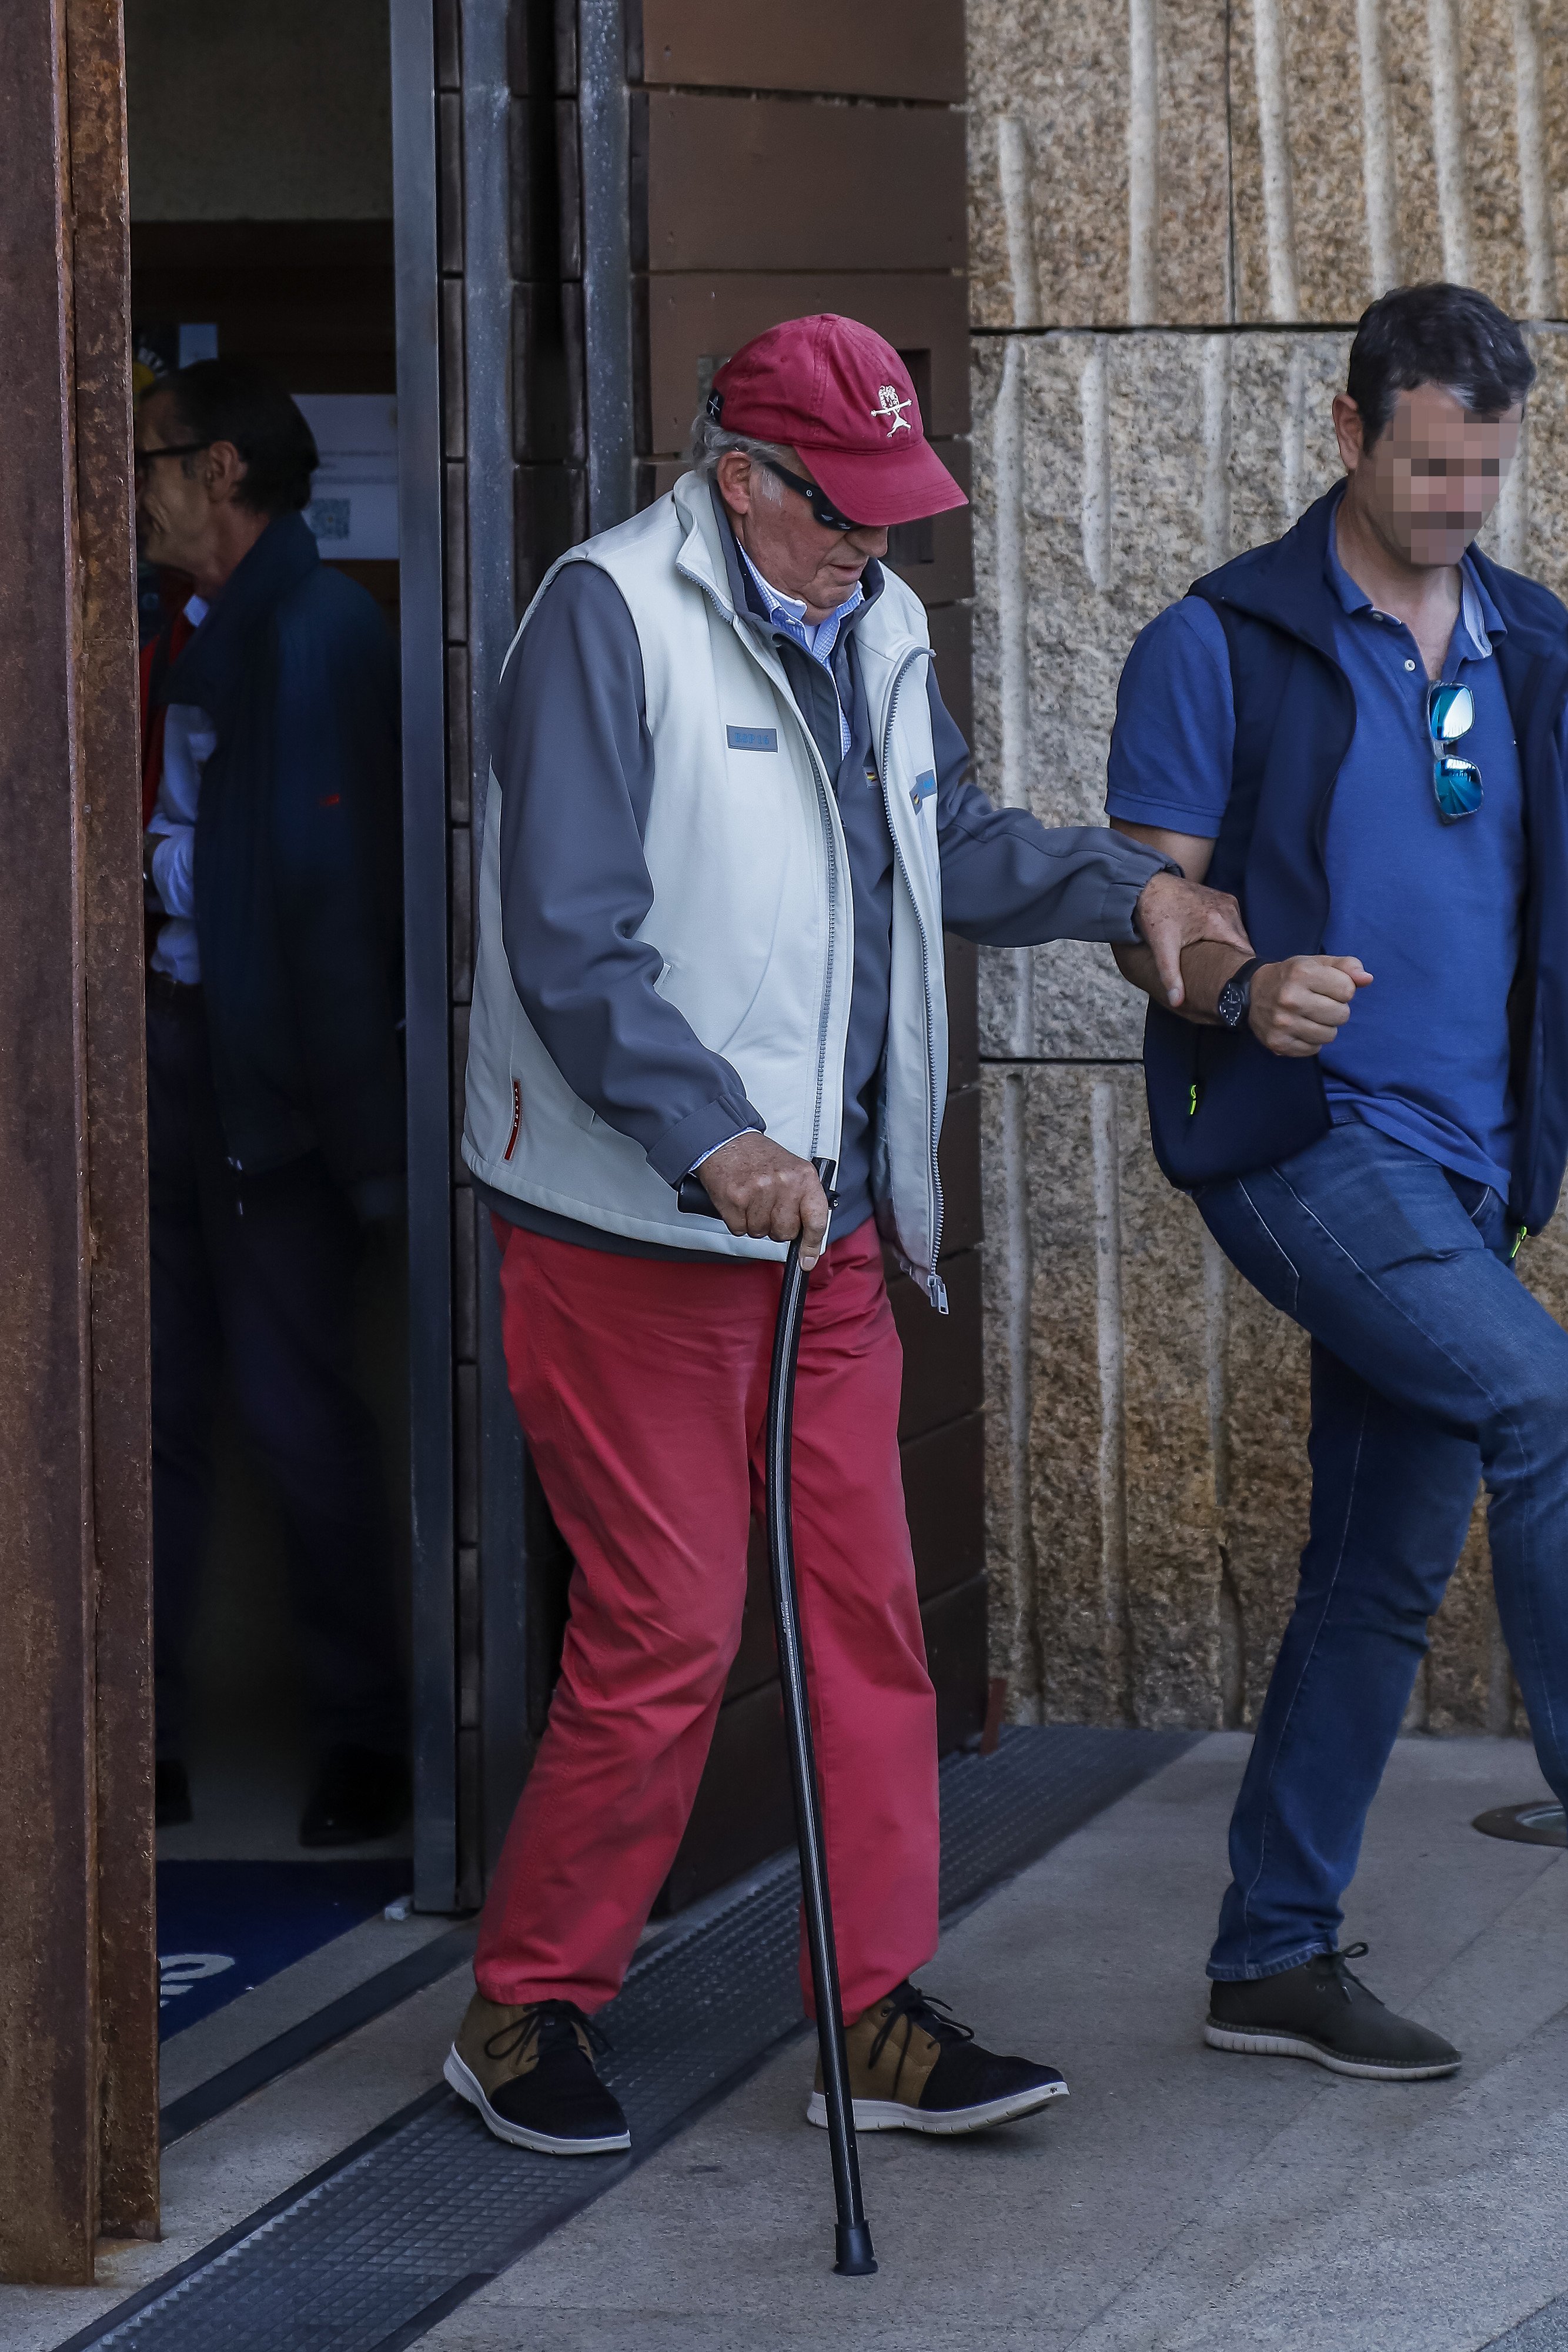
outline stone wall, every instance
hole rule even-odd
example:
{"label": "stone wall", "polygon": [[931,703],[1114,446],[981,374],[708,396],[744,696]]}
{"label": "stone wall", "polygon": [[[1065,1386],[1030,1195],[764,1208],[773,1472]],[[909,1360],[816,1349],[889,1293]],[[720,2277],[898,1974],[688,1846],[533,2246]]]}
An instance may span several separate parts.
{"label": "stone wall", "polygon": [[[1051,822],[1098,821],[1117,674],[1136,630],[1204,570],[1281,530],[1338,472],[1328,419],[1355,317],[1383,286],[1439,273],[1467,278],[1529,318],[1541,372],[1522,453],[1487,544],[1568,595],[1568,50],[1545,0],[970,0],[971,183],[975,406],[977,762],[988,791]],[[1104,951],[1066,947],[983,957],[989,1532],[994,1664],[1018,1718],[1198,1726],[1252,1722],[1291,1593],[1305,1523],[1305,1340],[1227,1268],[1190,1206],[1159,1179],[1148,1146],[1140,1068],[1141,1007]],[[1523,1727],[1491,1602],[1479,1515],[1413,1702],[1411,1722],[1435,1729]],[[1526,1245],[1525,1278],[1568,1320],[1568,1229]]]}

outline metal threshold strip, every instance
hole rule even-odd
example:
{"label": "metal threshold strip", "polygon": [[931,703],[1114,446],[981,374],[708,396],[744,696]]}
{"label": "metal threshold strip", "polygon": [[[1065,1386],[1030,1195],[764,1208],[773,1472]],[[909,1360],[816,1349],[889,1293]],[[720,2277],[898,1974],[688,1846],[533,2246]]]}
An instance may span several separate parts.
{"label": "metal threshold strip", "polygon": [[[602,2020],[613,2042],[603,2070],[629,2114],[634,2149],[626,2158],[565,2162],[505,2147],[490,2137],[473,2111],[440,2084],[227,2234],[56,2349],[116,2347],[141,2352],[400,2352],[568,2218],[582,2210],[747,2076],[803,2024],[797,1973],[799,1880],[793,1855],[785,1856],[646,1948]],[[1073,1728],[1009,1730],[993,1756],[952,1756],[942,1768],[942,1911],[948,1922],[1183,1751],[1197,1735]]]}
{"label": "metal threshold strip", "polygon": [[437,1936],[336,1999],[311,2016],[269,2040],[162,2107],[159,2142],[165,2147],[266,2084],[382,2015],[460,1965],[474,1950],[477,1929],[461,1925]]}

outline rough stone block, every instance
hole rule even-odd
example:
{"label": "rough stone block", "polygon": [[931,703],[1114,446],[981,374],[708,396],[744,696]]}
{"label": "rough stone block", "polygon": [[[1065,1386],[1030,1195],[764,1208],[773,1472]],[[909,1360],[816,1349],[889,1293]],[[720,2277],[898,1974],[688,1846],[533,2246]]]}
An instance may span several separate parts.
{"label": "rough stone block", "polygon": [[1236,249],[1236,315],[1241,321],[1354,320],[1367,303],[1392,285],[1443,277],[1479,286],[1515,316],[1561,317],[1568,297],[1568,50],[1552,0],[1236,0],[1231,24],[1229,110]]}
{"label": "rough stone block", "polygon": [[1281,1633],[1293,1601],[1300,1556],[1307,1534],[1310,1478],[1305,1453],[1308,1423],[1308,1341],[1298,1327],[1270,1306],[1213,1249],[1214,1283],[1221,1295],[1222,1346],[1218,1410],[1217,1481],[1221,1519],[1221,1546],[1236,1628],[1233,1675],[1224,1711],[1228,1724],[1249,1727],[1256,1722]]}
{"label": "rough stone block", "polygon": [[971,316],[983,328],[1351,321],[1387,286],[1444,276],[1480,286],[1514,315],[1550,319],[1568,309],[1568,47],[1555,0],[1237,0],[1228,13],[1214,0],[1128,0],[1124,8],[1061,10],[1042,0],[974,0],[969,9]]}
{"label": "rough stone block", "polygon": [[[1054,335],[986,342],[976,352],[976,772],[994,800],[1030,807],[1047,824],[1101,824],[1117,678],[1135,635],[1158,611],[1232,551],[1279,533],[1334,476],[1327,404],[1343,372],[1344,336]],[[1104,952],[1071,948],[988,954],[982,961],[981,1052],[1004,1056],[1135,1057],[1140,1050],[1142,1010]]]}
{"label": "rough stone block", "polygon": [[988,1228],[987,1407],[995,1672],[1007,1674],[1024,1714],[1043,1721],[1218,1722],[1221,1640],[1201,1234],[1193,1209],[1162,1182],[1148,1153],[1139,1078],[1128,1070],[1053,1068],[987,1074],[987,1162],[1002,1175]]}
{"label": "rough stone block", "polygon": [[[1349,324],[1385,285],[1443,274],[1479,284],[1516,314],[1551,321],[1568,310],[1568,50],[1553,0],[1169,0],[1065,14],[1043,0],[970,0],[970,196],[975,372],[975,743],[978,778],[994,797],[1059,824],[1100,822],[1116,681],[1135,633],[1204,570],[1278,533],[1337,476],[1328,403],[1343,381]],[[1190,1205],[1163,1188],[1148,1155],[1137,1073],[1143,1012],[1103,949],[1059,946],[982,957],[989,1517],[995,1669],[1010,1676],[1015,1714],[1054,1720],[1253,1722],[1292,1594],[1307,1513],[1305,1338],[1224,1266]],[[1501,1730],[1523,1724],[1491,1601],[1484,1514],[1479,1507],[1410,1711],[1412,1726]],[[1531,330],[1541,372],[1521,459],[1485,542],[1492,552],[1568,595],[1568,327]],[[1552,1312],[1568,1321],[1568,1224],[1529,1245],[1521,1272]],[[1290,331],[1169,333],[1269,321]]]}
{"label": "rough stone block", "polygon": [[[1343,382],[1349,336],[1335,333],[1007,337],[980,343],[975,361],[975,746],[977,778],[997,802],[1027,806],[1048,824],[1103,823],[1105,767],[1121,667],[1138,631],[1197,577],[1233,553],[1279,535],[1339,474],[1329,406]],[[1072,947],[987,952],[981,961],[981,1053],[993,1057],[1135,1058],[1141,1048],[1141,1003],[1121,982],[1108,952]],[[1540,373],[1519,467],[1484,542],[1493,552],[1568,593],[1568,329],[1532,331]]]}
{"label": "rough stone block", "polygon": [[970,110],[970,282],[973,321],[985,327],[1224,321],[1232,316],[1228,282],[1228,164],[1223,129],[1226,101],[1226,11],[1220,0],[1131,0],[1120,8],[1061,8],[1049,0],[969,0],[968,23]]}
{"label": "rough stone block", "polygon": [[[1010,1713],[1023,1720],[1249,1727],[1255,1724],[1293,1595],[1308,1517],[1308,1345],[1304,1333],[1252,1291],[1207,1239],[1195,1208],[1159,1178],[1149,1147],[1140,1075],[1124,1066],[989,1066],[984,1074],[988,1491],[993,1672],[1009,1676]],[[1503,1732],[1525,1727],[1492,1603],[1483,1508],[1479,1503],[1469,1540],[1432,1635],[1406,1727]],[[1527,1245],[1523,1274],[1551,1312],[1568,1320],[1568,1218]]]}
{"label": "rough stone block", "polygon": [[995,1182],[985,1251],[988,1575],[990,1580],[993,1672],[1009,1677],[1013,1712],[1026,1720],[1127,1721],[1124,1615],[1117,1520],[1121,1507],[1121,1473],[1110,1460],[1099,1357],[1099,1284],[1092,1160],[1085,1146],[1086,1105],[1063,1124],[1045,1115],[1051,1087],[1043,1074],[1019,1069],[987,1074],[983,1083],[983,1157]]}
{"label": "rough stone block", "polygon": [[[1467,1544],[1442,1609],[1432,1622],[1430,1651],[1419,1696],[1422,1727],[1433,1731],[1483,1728],[1500,1733],[1525,1731],[1528,1726],[1496,1613],[1486,1528],[1486,1497],[1479,1495]],[[1519,1262],[1520,1276],[1544,1307],[1560,1322],[1568,1324],[1568,1208],[1562,1208],[1545,1231],[1524,1244]]]}

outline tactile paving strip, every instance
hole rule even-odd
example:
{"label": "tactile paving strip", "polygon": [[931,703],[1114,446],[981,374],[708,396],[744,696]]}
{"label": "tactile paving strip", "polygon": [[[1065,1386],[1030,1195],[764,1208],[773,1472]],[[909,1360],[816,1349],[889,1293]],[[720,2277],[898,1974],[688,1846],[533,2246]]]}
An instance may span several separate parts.
{"label": "tactile paving strip", "polygon": [[[627,2158],[561,2161],[501,2147],[466,2105],[439,2087],[237,2229],[57,2349],[114,2347],[135,2352],[399,2352],[560,2222],[612,2187],[802,2023],[796,1971],[798,1873],[788,1855],[684,1930],[678,1923],[641,1958],[602,2021],[613,2042],[602,2068],[627,2111],[634,2150]],[[1073,1728],[1009,1730],[993,1757],[954,1756],[942,1768],[944,1916],[967,1906],[1185,1749],[1190,1735]]]}

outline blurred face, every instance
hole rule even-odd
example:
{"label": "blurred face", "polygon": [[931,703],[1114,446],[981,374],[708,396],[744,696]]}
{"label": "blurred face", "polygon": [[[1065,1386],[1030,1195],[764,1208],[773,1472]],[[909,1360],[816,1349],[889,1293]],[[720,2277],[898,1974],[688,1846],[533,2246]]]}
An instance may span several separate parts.
{"label": "blurred face", "polygon": [[[889,537],[885,527],[858,527],[845,532],[819,523],[807,499],[744,453],[728,450],[719,461],[716,479],[738,539],[760,573],[779,593],[804,601],[809,617],[815,623],[841,604],[853,592],[870,560],[885,556]],[[810,481],[815,478],[798,452],[790,451],[790,469]]]}
{"label": "blurred face", "polygon": [[1518,446],[1522,403],[1490,419],[1473,416],[1451,390],[1430,383],[1399,392],[1394,414],[1370,451],[1364,447],[1361,417],[1354,402],[1342,394],[1333,402],[1333,420],[1340,450],[1350,478],[1347,499],[1354,500],[1359,517],[1395,557],[1416,570],[1456,565],[1494,509]]}

